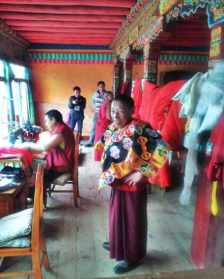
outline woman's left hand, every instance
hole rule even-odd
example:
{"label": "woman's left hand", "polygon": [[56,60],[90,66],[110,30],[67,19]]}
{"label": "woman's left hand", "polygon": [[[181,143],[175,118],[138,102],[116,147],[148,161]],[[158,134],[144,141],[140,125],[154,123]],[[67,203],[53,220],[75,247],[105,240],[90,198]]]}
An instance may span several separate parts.
{"label": "woman's left hand", "polygon": [[134,172],[122,179],[122,182],[125,183],[129,184],[132,187],[136,187],[138,183],[139,184],[143,183],[146,179],[140,172],[136,171],[137,172]]}

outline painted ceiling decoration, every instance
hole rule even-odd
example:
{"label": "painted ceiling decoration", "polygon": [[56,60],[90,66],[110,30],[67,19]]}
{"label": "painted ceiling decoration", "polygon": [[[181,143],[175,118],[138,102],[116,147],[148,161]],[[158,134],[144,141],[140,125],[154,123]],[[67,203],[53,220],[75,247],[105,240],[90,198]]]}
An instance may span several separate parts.
{"label": "painted ceiling decoration", "polygon": [[179,3],[170,10],[166,15],[166,22],[168,22],[173,19],[179,17],[179,16],[184,18],[197,13],[198,9],[204,9],[208,4],[212,0],[181,0],[183,1],[179,1]]}
{"label": "painted ceiling decoration", "polygon": [[[0,19],[4,20],[7,25],[31,44],[41,43],[44,44],[63,44],[96,45],[103,45],[107,46],[111,44],[122,23],[129,14],[132,7],[136,4],[136,0],[84,0],[86,1],[75,0],[0,0]],[[140,0],[138,6],[142,2],[146,0]],[[132,13],[135,11],[132,9]]]}
{"label": "painted ceiling decoration", "polygon": [[29,44],[28,43],[28,42],[21,37],[17,35],[17,33],[8,26],[4,21],[0,19],[0,34],[4,37],[6,38],[10,38],[11,41],[24,48],[27,48]]}
{"label": "painted ceiling decoration", "polygon": [[158,12],[159,2],[157,1],[143,1],[141,6],[138,12],[132,21],[133,22],[128,22],[128,16],[126,22],[125,21],[116,36],[112,44],[113,49],[117,53],[121,53],[125,51],[130,44],[136,48],[140,45],[142,46],[145,42],[151,38],[151,36],[154,36],[154,32],[152,35],[151,33],[146,36],[144,35],[148,32],[150,32],[149,29],[154,29],[154,25],[157,21],[161,17]]}
{"label": "painted ceiling decoration", "polygon": [[174,52],[167,54],[161,54],[159,58],[159,63],[162,64],[174,64],[172,63],[185,65],[200,64],[207,64],[208,62],[208,56],[204,54],[193,54],[195,55],[189,54],[180,53],[182,54],[172,53]]}
{"label": "painted ceiling decoration", "polygon": [[59,52],[53,51],[49,52],[45,51],[37,52],[32,51],[31,53],[30,51],[30,58],[32,62],[36,63],[40,63],[67,64],[112,64],[113,61],[112,52],[79,52]]}
{"label": "painted ceiling decoration", "polygon": [[207,12],[208,14],[208,23],[210,28],[214,28],[212,27],[217,26],[224,23],[224,1],[222,0],[214,0],[210,3],[209,3]]}
{"label": "painted ceiling decoration", "polygon": [[196,49],[194,48],[202,49],[203,47],[207,49],[207,45],[210,40],[210,35],[208,29],[208,25],[206,13],[206,8],[209,4],[207,3],[216,2],[215,8],[216,12],[219,8],[219,16],[215,16],[220,20],[220,10],[223,11],[223,5],[217,3],[219,2],[224,3],[224,0],[162,0],[158,1],[149,1],[148,3],[144,2],[137,14],[132,22],[126,25],[123,23],[122,27],[117,34],[113,42],[112,46],[116,54],[125,53],[130,46],[135,49],[141,49],[149,43],[153,42],[167,48],[174,48],[175,46]]}

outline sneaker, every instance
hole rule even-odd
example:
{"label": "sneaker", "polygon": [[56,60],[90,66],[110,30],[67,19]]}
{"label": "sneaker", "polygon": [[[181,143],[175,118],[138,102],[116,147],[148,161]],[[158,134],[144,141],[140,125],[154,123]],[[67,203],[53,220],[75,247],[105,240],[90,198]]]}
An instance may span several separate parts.
{"label": "sneaker", "polygon": [[110,249],[110,247],[109,242],[103,242],[102,246],[105,250],[109,251]]}
{"label": "sneaker", "polygon": [[116,265],[113,269],[116,275],[117,274],[122,274],[130,271],[136,268],[139,264],[140,263],[133,263],[126,261],[122,261]]}

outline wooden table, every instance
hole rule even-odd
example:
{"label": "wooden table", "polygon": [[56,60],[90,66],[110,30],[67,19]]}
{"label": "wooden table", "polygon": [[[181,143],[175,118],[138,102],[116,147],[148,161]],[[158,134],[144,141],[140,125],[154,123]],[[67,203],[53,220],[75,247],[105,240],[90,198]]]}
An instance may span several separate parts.
{"label": "wooden table", "polygon": [[[27,204],[26,200],[28,195],[28,187],[26,187],[26,177],[24,180],[19,183],[16,187],[6,191],[0,192],[0,217],[10,214],[18,210],[25,209]],[[22,165],[21,159],[20,156],[15,156],[5,154],[5,156],[1,156],[0,159],[0,163],[4,165]]]}
{"label": "wooden table", "polygon": [[26,208],[27,202],[26,204],[26,200],[28,193],[28,192],[25,181],[23,181],[17,187],[6,191],[0,192],[0,217],[10,214],[18,210],[20,210]]}

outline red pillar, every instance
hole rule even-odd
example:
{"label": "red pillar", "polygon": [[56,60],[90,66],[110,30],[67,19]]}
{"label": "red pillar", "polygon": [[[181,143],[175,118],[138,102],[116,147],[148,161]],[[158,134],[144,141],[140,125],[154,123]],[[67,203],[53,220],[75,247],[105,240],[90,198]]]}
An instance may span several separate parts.
{"label": "red pillar", "polygon": [[[224,264],[224,185],[219,185],[219,191],[218,196],[219,204],[222,207],[219,216],[213,216],[210,211],[211,199],[211,182],[207,178],[206,173],[203,173],[198,186],[195,210],[192,238],[192,245],[191,249],[192,261],[198,268],[202,268],[212,266],[212,267],[221,266]],[[211,65],[220,60],[224,58],[224,26],[219,26],[213,28],[211,32],[210,55],[210,63]],[[224,141],[223,143],[223,149],[224,147]]]}

